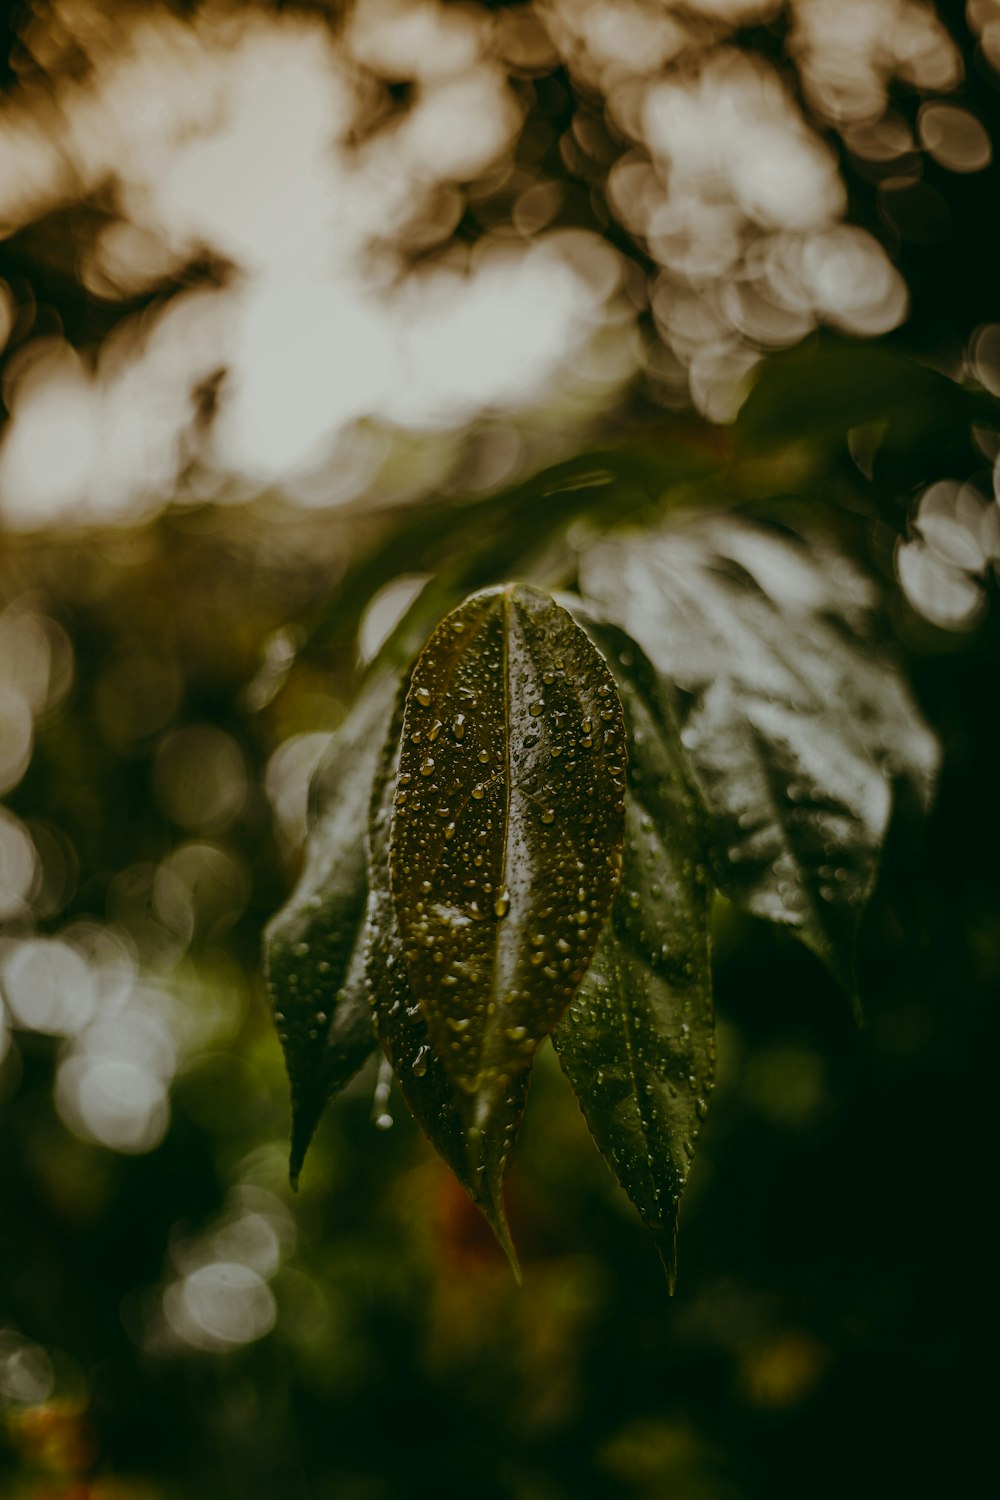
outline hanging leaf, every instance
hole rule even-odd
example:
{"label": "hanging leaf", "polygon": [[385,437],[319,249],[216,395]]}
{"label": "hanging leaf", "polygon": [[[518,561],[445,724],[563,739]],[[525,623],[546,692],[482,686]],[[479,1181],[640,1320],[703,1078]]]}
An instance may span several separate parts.
{"label": "hanging leaf", "polygon": [[485,1131],[518,1073],[529,1066],[538,1044],[559,1020],[587,970],[621,875],[626,754],[620,701],[608,668],[584,632],[548,596],[520,584],[474,594],[439,625],[415,665],[406,701],[390,839],[391,887],[409,985],[426,1019],[432,1047],[458,1092],[467,1129]]}
{"label": "hanging leaf", "polygon": [[290,1175],[296,1185],[308,1146],[328,1100],[348,1082],[376,1047],[364,979],[363,932],[366,899],[365,836],[368,803],[378,757],[398,686],[391,672],[376,675],[333,740],[313,778],[310,790],[309,829],[304,869],[293,894],[267,928],[264,940],[265,974],[291,1085],[292,1107]]}
{"label": "hanging leaf", "polygon": [[714,1042],[710,956],[710,889],[703,808],[689,774],[671,713],[647,657],[623,632],[583,619],[615,672],[628,726],[629,767],[622,882],[591,966],[552,1041],[599,1149],[655,1238],[672,1290],[676,1273],[676,1234],[679,1203],[713,1082]]}
{"label": "hanging leaf", "polygon": [[373,791],[369,833],[369,886],[366,955],[367,980],[376,1032],[411,1113],[485,1216],[518,1276],[517,1256],[509,1233],[503,1198],[503,1184],[524,1108],[528,1079],[526,1069],[517,1074],[501,1100],[490,1131],[468,1135],[462,1105],[439,1057],[433,1050],[426,1019],[411,990],[389,882],[389,831],[397,775],[403,697],[386,741]]}
{"label": "hanging leaf", "polygon": [[901,780],[929,800],[938,753],[895,668],[876,643],[871,584],[831,549],[730,518],[698,518],[660,530],[607,537],[586,552],[579,563],[584,596],[627,627],[678,691],[683,743],[697,772],[711,813],[717,878],[729,899],[762,917],[789,926],[821,956],[847,991],[855,994],[854,949],[861,912],[870,894],[889,818],[893,783]]}

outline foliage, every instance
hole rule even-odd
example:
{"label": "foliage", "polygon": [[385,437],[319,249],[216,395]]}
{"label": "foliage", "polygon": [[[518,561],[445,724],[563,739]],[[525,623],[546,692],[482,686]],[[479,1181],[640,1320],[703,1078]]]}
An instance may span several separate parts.
{"label": "foliage", "polygon": [[[765,346],[736,421],[716,427],[678,409],[677,371],[654,360],[586,438],[528,403],[517,482],[490,490],[471,461],[431,494],[423,453],[404,439],[370,503],[311,511],[276,495],[245,506],[192,502],[229,387],[214,365],[179,414],[179,488],[145,496],[134,521],[91,529],[5,535],[0,550],[0,752],[28,726],[24,768],[0,808],[0,892],[8,896],[0,945],[0,1491],[14,1500],[327,1500],[581,1500],[772,1500],[974,1492],[992,1463],[992,1138],[1000,959],[996,738],[997,584],[995,278],[987,224],[999,168],[950,174],[921,142],[941,98],[892,79],[887,161],[798,102],[839,160],[852,222],[873,232],[909,287],[912,317],[869,344],[821,330],[784,354]],[[411,979],[389,865],[404,696],[438,623],[513,580],[571,614],[615,680],[627,747],[622,875],[585,974],[550,1036],[493,1100],[493,1126],[468,1155],[469,1094],[438,1054]],[[99,240],[152,195],[110,186],[21,229],[5,225],[0,264],[18,316],[4,355],[3,419],[40,353],[64,336],[102,381],[136,342],[156,354],[159,317],[219,283],[242,302],[246,272],[177,237],[198,258],[130,290],[90,276]],[[605,183],[623,144],[590,86],[562,64],[516,82],[527,115],[511,173],[459,191],[459,247],[530,232],[536,180],[559,206],[549,227],[604,235],[626,254],[641,345],[659,351],[656,250],[619,217]],[[8,122],[29,185],[38,149],[89,134],[101,85],[63,22],[112,45],[130,8],[105,0],[61,9],[50,92],[44,7],[12,10],[10,75],[28,109]],[[966,58],[960,102],[997,130],[996,30],[980,6],[937,7]],[[290,1047],[293,1172],[311,1151],[301,1194],[291,1198],[284,1159],[289,1092],[258,969],[260,931],[269,926],[270,979]],[[758,17],[724,42],[771,57],[799,91],[786,49],[792,8],[744,7]],[[975,604],[958,629],[905,574],[915,552]],[[428,580],[371,662],[372,628],[404,575]],[[683,1272],[670,1302],[635,1210],[671,1273],[681,1193]],[[253,192],[277,228],[267,160],[292,177],[290,156],[263,150]],[[303,854],[304,769],[325,741]],[[406,83],[386,89],[389,127],[423,92]],[[64,964],[25,997],[26,955]],[[419,224],[406,252],[423,272],[439,254]],[[502,420],[487,414],[484,449],[509,457]],[[150,152],[167,193],[174,190],[157,124]],[[492,1235],[525,1267],[516,1288]],[[172,334],[200,348],[199,314]],[[49,443],[56,475],[80,453]],[[267,141],[267,110],[251,110],[254,140]],[[143,392],[126,362],[125,409]],[[145,1135],[124,1129],[146,1099]],[[77,1108],[84,1085],[104,1115]]]}
{"label": "foliage", "polygon": [[[678,1205],[713,1082],[714,1043],[709,953],[712,884],[740,908],[793,930],[856,1002],[855,943],[889,825],[895,790],[907,786],[926,807],[936,774],[937,751],[878,632],[875,585],[824,540],[729,516],[695,513],[577,538],[567,609],[536,589],[514,584],[473,594],[444,617],[403,677],[403,712],[393,715],[394,674],[380,661],[313,783],[310,852],[300,884],[268,933],[266,965],[293,1092],[293,1177],[322,1104],[349,1080],[373,1047],[365,990],[377,1036],[417,1119],[511,1251],[501,1195],[536,1049],[549,1033],[597,1142],[624,1189],[655,1232],[672,1285]],[[368,797],[373,803],[366,870],[360,852]]]}

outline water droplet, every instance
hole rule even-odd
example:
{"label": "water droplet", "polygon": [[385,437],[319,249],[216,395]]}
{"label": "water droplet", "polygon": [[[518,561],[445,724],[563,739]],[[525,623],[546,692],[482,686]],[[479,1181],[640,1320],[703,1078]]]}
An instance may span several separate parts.
{"label": "water droplet", "polygon": [[484,788],[483,784],[477,784],[473,789],[471,794],[474,800],[482,800],[484,796]]}
{"label": "water droplet", "polygon": [[537,717],[541,715],[543,711],[543,703],[535,701],[529,704],[528,711],[530,716]]}
{"label": "water droplet", "polygon": [[488,763],[491,757],[489,750],[483,749],[478,752],[478,760],[483,764]]}
{"label": "water droplet", "polygon": [[420,767],[420,774],[425,777],[430,776],[433,771],[435,763],[431,757],[427,757],[422,763]]}
{"label": "water droplet", "polygon": [[510,897],[508,892],[504,890],[496,899],[494,903],[494,913],[498,919],[502,919],[507,915],[510,905]]}
{"label": "water droplet", "polygon": [[429,707],[431,700],[431,694],[428,688],[422,686],[415,688],[414,696],[417,702],[424,707]]}
{"label": "water droplet", "polygon": [[427,1060],[429,1053],[429,1047],[425,1044],[420,1047],[414,1059],[412,1066],[412,1071],[416,1077],[422,1077],[426,1075],[427,1069]]}
{"label": "water droplet", "polygon": [[429,742],[434,742],[438,737],[443,726],[441,721],[437,719],[428,731],[427,738]]}
{"label": "water droplet", "polygon": [[546,809],[541,816],[541,820],[543,824],[553,824],[555,817],[554,809]]}
{"label": "water droplet", "polygon": [[309,951],[309,946],[308,942],[303,941],[296,944],[294,951],[296,956],[303,957],[308,955]]}
{"label": "water droplet", "polygon": [[455,739],[460,741],[463,739],[465,730],[465,716],[460,713],[455,716],[453,723],[453,732]]}
{"label": "water droplet", "polygon": [[376,1117],[374,1122],[377,1128],[384,1131],[392,1128],[394,1123],[392,1115],[386,1112],[382,1112]]}

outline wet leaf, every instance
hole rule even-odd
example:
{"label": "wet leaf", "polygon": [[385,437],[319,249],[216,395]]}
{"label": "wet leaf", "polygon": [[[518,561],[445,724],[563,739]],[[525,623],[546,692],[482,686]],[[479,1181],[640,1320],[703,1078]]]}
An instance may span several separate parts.
{"label": "wet leaf", "polygon": [[467,1129],[486,1130],[517,1076],[564,1012],[588,967],[620,878],[626,755],[621,708],[613,678],[586,634],[548,596],[519,584],[475,594],[440,623],[415,665],[406,701],[390,839],[391,886],[409,984],[426,1020],[431,1042],[462,1102]]}
{"label": "wet leaf", "polygon": [[714,1032],[710,955],[710,881],[707,867],[704,813],[689,774],[672,715],[648,659],[623,632],[584,621],[614,669],[628,724],[629,767],[622,883],[590,969],[552,1041],[602,1155],[655,1237],[672,1289],[675,1278],[677,1213],[714,1077]]}
{"label": "wet leaf", "polygon": [[376,1047],[364,978],[363,931],[367,890],[365,839],[368,805],[377,762],[397,690],[395,675],[387,671],[374,677],[334,739],[314,775],[310,791],[309,830],[304,869],[294,892],[267,928],[264,941],[265,974],[291,1085],[292,1111],[290,1174],[296,1184],[309,1143],[328,1100],[346,1084]]}
{"label": "wet leaf", "polygon": [[893,663],[878,644],[872,585],[831,548],[730,518],[698,518],[651,533],[622,534],[602,540],[580,559],[581,587],[588,599],[632,632],[678,693],[683,743],[697,773],[711,814],[717,879],[729,899],[767,920],[787,925],[821,956],[848,992],[855,994],[854,949],[862,909],[871,892],[889,818],[894,783],[906,783],[926,803],[933,787],[938,752]]}
{"label": "wet leaf", "polygon": [[396,788],[403,696],[387,740],[373,790],[369,834],[369,887],[366,954],[367,980],[376,1032],[407,1105],[422,1129],[485,1216],[518,1275],[517,1261],[504,1210],[503,1185],[525,1104],[529,1074],[524,1069],[514,1077],[495,1114],[490,1131],[468,1134],[463,1103],[432,1045],[426,1019],[411,989],[389,881],[389,840],[391,812]]}

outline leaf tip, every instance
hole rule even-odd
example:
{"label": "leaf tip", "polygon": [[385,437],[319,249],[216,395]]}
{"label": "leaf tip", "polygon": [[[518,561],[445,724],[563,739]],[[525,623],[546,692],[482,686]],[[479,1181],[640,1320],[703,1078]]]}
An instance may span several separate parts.
{"label": "leaf tip", "polygon": [[510,1230],[503,1194],[502,1167],[497,1171],[496,1164],[484,1158],[485,1137],[482,1131],[474,1126],[467,1131],[467,1166],[470,1184],[480,1184],[479,1189],[472,1193],[473,1199],[483,1214],[508,1262],[517,1284],[522,1285],[522,1275],[519,1260]]}
{"label": "leaf tip", "polygon": [[666,1277],[669,1295],[673,1296],[676,1292],[677,1276],[677,1242],[676,1227],[664,1230],[653,1231],[655,1246]]}
{"label": "leaf tip", "polygon": [[293,1111],[289,1159],[289,1180],[293,1191],[297,1192],[303,1165],[314,1133],[316,1121],[311,1116],[304,1117],[300,1110]]}
{"label": "leaf tip", "polygon": [[495,1237],[507,1260],[516,1283],[520,1287],[523,1283],[523,1276],[516,1248],[512,1238],[501,1193],[497,1193],[493,1202],[488,1205],[480,1205]]}

